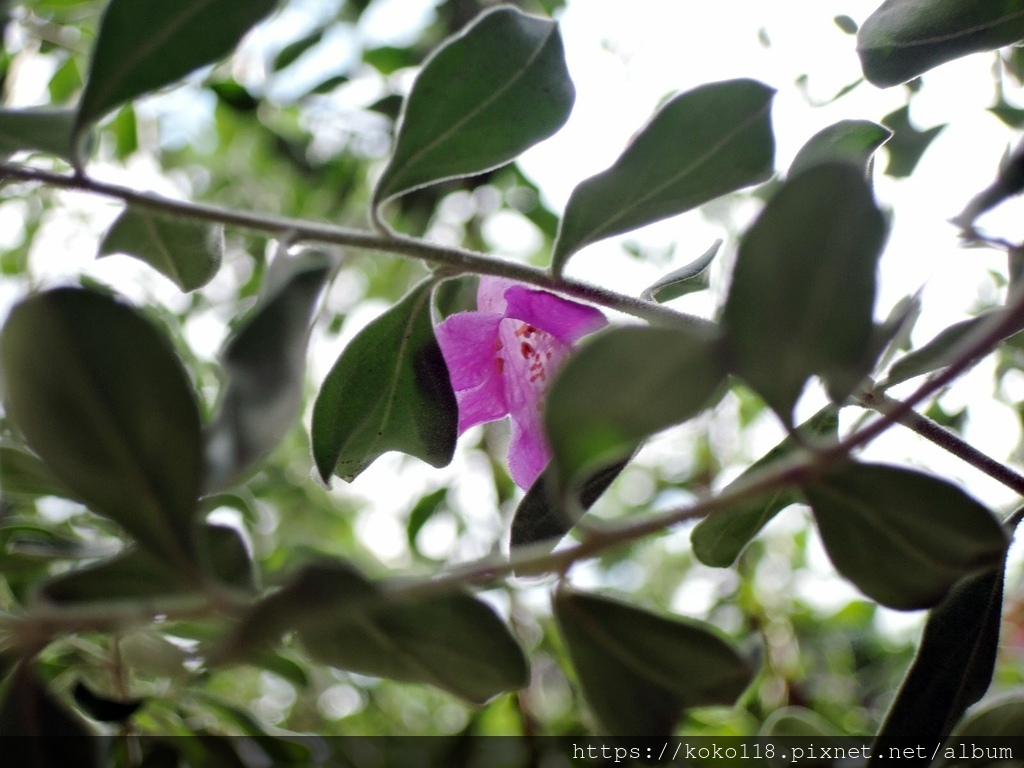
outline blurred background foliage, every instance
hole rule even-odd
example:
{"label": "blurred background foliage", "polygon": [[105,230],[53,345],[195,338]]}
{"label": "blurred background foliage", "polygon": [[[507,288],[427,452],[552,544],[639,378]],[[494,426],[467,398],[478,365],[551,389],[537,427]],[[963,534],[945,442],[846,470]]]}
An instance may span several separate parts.
{"label": "blurred background foliage", "polygon": [[[99,127],[96,174],[231,208],[365,227],[371,188],[390,145],[401,100],[417,67],[434,47],[492,4],[483,0],[442,0],[412,38],[379,45],[363,41],[373,0],[291,0],[264,31],[251,37],[233,59],[190,77],[184,87],[121,109]],[[248,666],[209,668],[203,663],[202,644],[215,638],[215,627],[203,621],[164,622],[120,636],[79,633],[50,644],[40,656],[40,670],[64,702],[76,701],[83,687],[102,698],[142,700],[132,722],[139,732],[167,734],[577,734],[593,728],[567,670],[565,653],[553,625],[543,583],[516,579],[507,588],[484,593],[510,620],[533,663],[531,687],[475,709],[436,689],[355,675],[316,664],[292,640]],[[874,732],[912,656],[917,626],[890,621],[872,602],[821,600],[837,583],[806,525],[806,512],[793,507],[744,552],[735,570],[714,571],[693,560],[686,531],[675,531],[626,550],[613,550],[579,572],[579,581],[627,593],[639,604],[707,618],[764,665],[738,708],[692,710],[681,729],[690,734],[752,734],[783,708],[840,735]],[[327,491],[312,480],[306,417],[243,486],[206,501],[211,514],[246,531],[265,587],[274,585],[303,563],[325,554],[351,560],[369,574],[428,573],[442,564],[501,549],[518,495],[506,472],[501,426],[489,426],[475,445],[463,445],[454,471],[425,476],[411,459],[390,458],[367,484]],[[45,477],[0,461],[0,512],[0,608],[22,605],[39,579],[119,547],[115,526],[52,492]],[[221,385],[214,354],[234,323],[254,302],[272,245],[261,235],[229,229],[223,270],[205,290],[187,295],[169,293],[161,278],[128,270],[123,283],[175,338],[209,414]],[[711,415],[704,415],[626,470],[595,511],[612,519],[678,503],[715,484],[721,471],[755,458],[743,438],[763,406],[738,386]],[[9,0],[3,4],[0,82],[6,107],[26,97],[65,106],[78,96],[103,3],[99,0]],[[546,262],[558,221],[534,183],[513,164],[480,176],[429,186],[393,202],[389,217],[400,231],[489,252],[499,246],[484,235],[485,220],[499,211],[513,211],[533,224],[539,236],[534,262]],[[50,262],[100,231],[82,201],[40,186],[0,201],[2,296],[6,303],[33,287],[70,279]],[[426,273],[419,262],[376,253],[350,253],[325,300],[313,337],[328,361],[359,322],[397,299]],[[1007,616],[995,689],[1008,690],[1024,683],[1024,598],[1019,564],[1009,575]],[[897,133],[888,148],[891,173],[908,173],[930,139],[895,112],[884,122]],[[402,485],[408,501],[387,517],[366,489],[383,480]],[[529,12],[555,14],[562,0],[522,0],[514,4]],[[470,305],[473,289],[455,286],[445,298],[453,309]],[[929,414],[955,431],[963,413],[946,413],[936,401]],[[1006,78],[1020,77],[1019,56],[1004,59]],[[83,282],[104,284],[111,269],[78,278]],[[57,219],[59,236],[42,241],[41,232]],[[1020,357],[1020,343],[1004,348],[1006,358]],[[9,425],[0,420],[0,440],[13,438]],[[313,377],[325,373],[314,352]],[[114,207],[103,202],[100,216],[109,219]],[[472,478],[454,481],[455,472],[468,469]],[[1006,121],[1019,117],[1002,104]]]}

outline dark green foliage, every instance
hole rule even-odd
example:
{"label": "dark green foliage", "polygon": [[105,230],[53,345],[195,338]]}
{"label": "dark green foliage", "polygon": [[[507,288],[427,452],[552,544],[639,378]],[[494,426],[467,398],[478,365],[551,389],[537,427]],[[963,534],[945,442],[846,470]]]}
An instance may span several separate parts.
{"label": "dark green foliage", "polygon": [[733,80],[703,86],[670,99],[638,132],[611,168],[580,183],[573,191],[561,223],[552,258],[552,271],[561,273],[569,257],[590,243],[684,212],[723,195],[770,177],[775,148],[770,113],[774,90],[754,80]]}
{"label": "dark green foliage", "polygon": [[411,599],[389,595],[389,584],[373,584],[351,567],[341,562],[325,562],[307,566],[279,591],[254,606],[223,650],[228,657],[246,658],[285,631],[296,630],[312,657],[324,663],[363,674],[434,685],[472,702],[481,703],[502,692],[526,686],[529,666],[520,648],[493,610],[477,599],[463,592]]}
{"label": "dark green foliage", "polygon": [[313,311],[334,263],[330,255],[319,251],[309,251],[294,257],[281,253],[267,272],[257,305],[226,345],[222,356],[228,379],[207,438],[207,490],[218,490],[241,478],[252,466],[274,448],[294,423],[301,407],[308,340]]}
{"label": "dark green foliage", "polygon": [[[588,60],[562,48],[561,0],[444,0],[380,33],[391,3],[183,0],[28,0],[0,5],[0,763],[22,767],[240,768],[247,765],[505,765],[507,768],[565,762],[538,734],[580,739],[586,733],[666,738],[877,736],[876,748],[1022,732],[1019,575],[999,519],[928,452],[904,452],[917,469],[871,462],[909,425],[1020,493],[1020,449],[997,423],[986,437],[1003,453],[984,458],[959,441],[979,434],[983,375],[967,381],[897,386],[938,370],[955,379],[995,351],[994,398],[1022,413],[1017,372],[1024,368],[1017,293],[1023,250],[1011,216],[989,235],[978,218],[1022,190],[1021,151],[1007,152],[994,182],[985,189],[957,188],[982,148],[963,141],[968,113],[934,150],[962,147],[942,174],[965,210],[953,220],[974,252],[952,256],[933,252],[951,211],[935,205],[916,170],[945,125],[920,130],[910,121],[943,104],[942,77],[916,76],[968,53],[1024,39],[1024,5],[1019,0],[883,0],[874,14],[820,15],[812,34],[832,39],[835,62],[855,65],[854,34],[867,79],[881,85],[908,82],[879,101],[869,82],[846,74],[830,83],[818,61],[794,82],[749,66],[737,39],[725,41],[731,72],[770,79],[776,89],[748,77],[694,86],[703,71],[665,70],[690,90],[661,97],[660,106],[603,173],[550,183],[564,156],[523,152],[560,130],[576,100],[570,69]],[[503,293],[506,309],[477,306],[481,276],[504,277],[601,308],[611,327],[586,339],[557,337],[560,364],[518,380],[489,333],[465,344],[489,399],[456,398],[436,339],[436,323],[472,310],[482,329],[571,327],[573,304]],[[910,331],[932,288],[901,300],[877,323],[875,294],[902,297],[935,271],[943,288],[962,283],[972,318],[911,351]],[[992,79],[972,84],[991,130],[1020,126],[1024,55],[1012,48],[988,56]],[[521,457],[523,423],[546,425],[531,437],[536,465],[551,462],[524,495],[505,464]],[[603,127],[579,110],[575,150],[609,158]],[[891,629],[883,607],[930,610],[921,640]],[[600,31],[603,57],[632,78],[634,41],[622,48],[617,28]],[[587,106],[619,107],[609,81],[573,70]],[[585,279],[563,277],[569,259],[592,244],[664,221],[576,264]],[[765,65],[776,65],[786,35],[767,25],[757,35]],[[918,241],[907,238],[905,205],[918,206],[936,230]],[[409,746],[309,735],[438,735]],[[768,523],[789,504],[808,506],[833,569],[820,557],[806,512]],[[468,428],[517,409],[528,386],[535,417]],[[806,139],[788,168],[776,168],[772,111],[778,101],[779,146],[789,153]],[[621,3],[616,12],[675,34],[668,21]],[[906,407],[955,431],[937,434],[889,409]],[[566,8],[566,24],[595,11],[585,1]],[[120,253],[160,271],[119,270]],[[835,577],[867,596],[853,601],[835,588]],[[900,286],[877,268],[900,264]],[[880,259],[890,221],[895,252]],[[883,146],[887,176],[872,174]]]}
{"label": "dark green foliage", "polygon": [[523,14],[507,5],[480,16],[467,30],[438,49],[426,62],[402,110],[393,154],[374,192],[375,204],[433,182],[484,172],[514,159],[522,150],[557,131],[569,116],[576,94],[566,69],[560,34],[554,22]]}
{"label": "dark green foliage", "polygon": [[914,661],[880,729],[874,746],[877,753],[888,754],[888,746],[915,743],[939,743],[945,741],[968,707],[978,701],[988,689],[996,663],[1003,601],[1004,565],[1000,563],[996,568],[965,578],[956,584],[944,600],[931,611]]}
{"label": "dark green foliage", "polygon": [[569,361],[550,393],[546,414],[546,428],[552,444],[557,481],[561,497],[583,486],[591,475],[629,457],[644,438],[693,417],[707,406],[726,377],[717,338],[700,327],[690,331],[663,328],[621,327],[600,334]]}
{"label": "dark green foliage", "polygon": [[945,129],[945,124],[939,125],[923,130],[918,130],[910,121],[909,106],[904,106],[882,118],[881,123],[893,133],[886,145],[889,159],[885,171],[886,175],[897,178],[910,177],[924,153],[934,140]]}
{"label": "dark green foliage", "polygon": [[822,163],[786,181],[742,240],[723,319],[729,350],[729,368],[751,385],[788,425],[792,421],[792,410],[811,375],[823,378],[833,399],[841,403],[871,369],[865,362],[872,338],[876,267],[888,229],[861,169],[844,163]]}
{"label": "dark green foliage", "polygon": [[5,745],[4,759],[24,768],[51,768],[58,765],[70,768],[99,768],[98,740],[89,731],[81,720],[56,699],[40,679],[30,663],[21,662],[0,685],[0,737]]}
{"label": "dark green foliage", "polygon": [[851,462],[841,463],[802,488],[811,506],[826,550],[839,572],[856,584],[867,596],[888,607],[905,610],[930,607],[942,600],[954,583],[974,572],[987,570],[1002,562],[1007,543],[1006,535],[990,512],[958,487],[936,477],[897,467]]}
{"label": "dark green foliage", "polygon": [[868,170],[871,168],[874,153],[890,139],[892,132],[888,128],[869,121],[861,120],[844,120],[823,129],[810,138],[797,154],[790,166],[789,175],[793,176],[814,165],[823,162],[846,161]]}
{"label": "dark green foliage", "polygon": [[433,332],[430,309],[433,281],[426,281],[411,291],[404,299],[361,331],[345,349],[326,378],[314,406],[312,431],[313,453],[320,476],[327,483],[334,473],[349,481],[356,478],[373,460],[386,451],[397,450],[419,457],[433,466],[445,466],[452,458],[456,441],[457,409],[446,366]]}
{"label": "dark green foliage", "polygon": [[661,616],[614,600],[562,588],[554,597],[555,614],[585,698],[607,733],[626,736],[669,737],[683,712],[692,707],[732,704],[752,681],[753,672],[740,655],[713,630],[693,622]]}
{"label": "dark green foliage", "polygon": [[227,55],[250,28],[273,10],[278,0],[250,0],[241,4],[230,0],[184,0],[170,4],[154,0],[111,0],[102,18],[85,88],[77,109],[74,133],[76,139],[90,125],[121,104],[174,83],[197,68],[217,61]]}
{"label": "dark green foliage", "polygon": [[985,0],[940,0],[933,2],[918,0],[886,0],[862,24],[857,34],[858,49],[865,76],[875,85],[886,87],[903,83],[941,64],[971,53],[996,49],[1024,39],[1024,4],[1015,0],[992,2]]}
{"label": "dark green foliage", "polygon": [[129,207],[116,220],[101,241],[98,256],[102,257],[117,253],[128,255],[144,261],[173,281],[182,291],[191,291],[207,283],[220,267],[223,251],[223,231],[221,227],[161,216],[148,211]]}
{"label": "dark green foliage", "polygon": [[[731,566],[754,536],[776,515],[791,504],[800,502],[800,497],[793,489],[783,488],[773,491],[765,496],[734,507],[729,507],[713,513],[697,524],[691,535],[694,555],[707,565],[722,567]],[[827,447],[838,440],[838,410],[832,406],[827,406],[796,429],[796,436],[788,437],[753,464],[725,490],[740,486],[767,468],[779,465],[793,458],[807,447]]]}
{"label": "dark green foliage", "polygon": [[35,151],[47,153],[68,160],[72,158],[71,133],[75,114],[73,110],[58,109],[17,110],[4,109],[0,111],[0,159],[7,159],[10,155],[22,151]]}
{"label": "dark green foliage", "polygon": [[134,309],[109,296],[94,291],[68,288],[39,293],[23,301],[11,312],[0,339],[7,412],[55,476],[94,511],[117,522],[142,545],[170,565],[188,570],[194,560],[193,528],[203,473],[201,428],[198,405],[187,374],[163,333]]}

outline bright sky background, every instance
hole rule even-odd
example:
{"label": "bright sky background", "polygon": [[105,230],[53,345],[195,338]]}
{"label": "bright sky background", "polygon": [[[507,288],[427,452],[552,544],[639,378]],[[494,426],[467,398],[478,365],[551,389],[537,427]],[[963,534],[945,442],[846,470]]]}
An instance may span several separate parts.
{"label": "bright sky background", "polygon": [[[522,168],[541,185],[549,205],[560,212],[576,182],[607,167],[665,96],[709,81],[750,76],[778,88],[773,115],[777,144],[777,167],[784,170],[803,142],[821,128],[843,118],[879,119],[904,103],[903,88],[881,91],[865,83],[830,106],[813,107],[793,83],[806,74],[810,96],[822,102],[861,76],[853,37],[841,32],[832,19],[842,13],[861,23],[881,0],[805,0],[698,3],[691,0],[571,0],[560,21],[578,99],[567,127],[523,156]],[[877,198],[895,210],[894,227],[883,263],[877,314],[882,318],[897,300],[925,286],[924,311],[914,338],[919,344],[975,306],[988,269],[1004,270],[1004,258],[997,252],[959,249],[955,228],[947,223],[974,194],[989,183],[1012,135],[984,109],[994,103],[990,54],[965,58],[928,73],[912,107],[911,118],[920,129],[949,122],[908,181],[895,181],[876,172]],[[682,300],[681,308],[707,315],[721,296],[736,239],[757,208],[750,205],[737,209],[728,227],[697,211],[588,248],[570,262],[570,274],[635,294],[661,275],[704,252],[717,237],[727,237],[711,293]],[[401,541],[409,488],[453,482],[466,510],[481,527],[477,545],[483,547],[498,527],[490,505],[479,503],[493,493],[472,469],[482,458],[465,451],[448,470],[426,472],[413,481],[409,463],[386,456],[347,490],[370,498],[381,513],[370,516],[366,533],[379,543],[379,555],[388,560],[390,542]],[[52,265],[52,280],[68,270],[87,271],[138,295],[137,286],[171,304],[182,299],[161,277],[119,258],[92,262],[97,235],[119,210],[108,203],[69,195],[66,200],[87,224],[84,235],[62,231],[44,237],[37,250],[58,248],[68,256]],[[943,399],[948,411],[971,403],[967,439],[1002,460],[1020,441],[1019,420],[1010,408],[992,400],[992,364],[981,364]],[[967,484],[972,492],[999,508],[1013,502],[1013,493],[904,430],[894,429],[868,449],[867,457],[906,461]],[[245,47],[238,78],[260,81],[264,47],[278,48],[302,35],[335,5],[324,0],[305,0],[253,35]],[[403,44],[413,39],[433,12],[430,0],[377,0],[361,22],[366,44]],[[191,102],[192,91],[154,98],[140,108],[178,117],[163,120],[169,138],[189,141],[202,124],[203,105]],[[330,37],[295,67],[297,81],[335,70],[358,55],[355,35]],[[495,218],[488,229],[501,253],[529,252],[536,234],[511,212]],[[994,234],[1020,239],[1019,204],[1011,203],[981,221]],[[142,162],[120,175],[120,181],[180,195],[178,182],[160,178]],[[374,95],[368,80],[345,90],[330,107],[342,115],[356,103],[369,103]],[[634,242],[656,254],[676,243],[676,256],[644,263],[627,255],[622,243]],[[754,436],[750,460],[778,441],[781,430],[768,420]],[[819,562],[822,581],[808,587],[844,600],[852,590],[838,590],[827,563]],[[683,434],[655,440],[651,453],[665,456],[688,451]],[[343,342],[317,355],[312,374],[321,379]],[[346,328],[345,339],[383,307],[373,306],[356,315]],[[1008,376],[1010,400],[1024,400],[1024,375]],[[207,327],[192,340],[215,349],[220,337]],[[453,531],[439,520],[436,535],[442,552]],[[23,77],[22,104],[43,97],[32,93],[32,78]],[[680,600],[680,611],[699,613],[699,595]],[[13,214],[8,203],[0,207],[0,225]],[[811,395],[804,413],[818,407]],[[15,296],[3,288],[2,304]],[[273,96],[288,97],[286,84]],[[393,482],[400,470],[404,483]]]}

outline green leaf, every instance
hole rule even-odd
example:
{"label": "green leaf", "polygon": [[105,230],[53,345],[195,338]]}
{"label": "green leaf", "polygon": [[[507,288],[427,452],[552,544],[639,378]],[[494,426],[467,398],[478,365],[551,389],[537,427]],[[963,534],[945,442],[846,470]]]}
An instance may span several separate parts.
{"label": "green leaf", "polygon": [[[947,367],[958,359],[966,341],[982,327],[993,322],[1005,312],[998,309],[983,312],[976,316],[956,323],[939,332],[931,341],[894,361],[882,386],[887,388],[921,375]],[[1008,333],[1007,337],[1017,332],[1018,328]]]}
{"label": "green leaf", "polygon": [[845,34],[854,35],[858,32],[858,24],[850,17],[846,15],[839,15],[834,18],[834,22]]}
{"label": "green leaf", "polygon": [[75,115],[74,110],[62,109],[0,109],[0,158],[5,160],[13,154],[22,151],[37,151],[47,153],[70,161],[73,155],[71,141],[71,133]]}
{"label": "green leaf", "polygon": [[494,610],[472,596],[460,592],[416,598],[407,602],[388,596],[388,584],[376,585],[342,562],[328,562],[307,566],[286,586],[257,605],[234,634],[227,653],[243,657],[286,630],[295,629],[308,652],[317,661],[362,674],[433,685],[471,702],[482,703],[500,693],[524,687],[529,679],[527,663],[522,651]]}
{"label": "green leaf", "polygon": [[923,131],[918,130],[909,120],[909,106],[904,106],[882,118],[881,123],[893,132],[886,146],[889,159],[884,174],[894,178],[910,177],[924,153],[937,136],[945,129],[945,124],[934,126]]}
{"label": "green leaf", "polygon": [[688,330],[652,327],[628,326],[601,332],[569,359],[550,391],[545,417],[560,492],[579,486],[594,473],[631,456],[641,440],[668,427],[681,423],[705,409],[724,380],[725,374],[717,338],[701,327]]}
{"label": "green leaf", "polygon": [[319,296],[335,261],[328,253],[310,250],[293,257],[282,253],[273,262],[263,282],[256,306],[227,342],[221,356],[227,379],[207,440],[208,491],[219,490],[237,481],[272,450],[297,420],[302,402],[306,355],[311,318]]}
{"label": "green leaf", "polygon": [[147,210],[127,207],[110,227],[100,243],[98,256],[102,257],[117,253],[134,257],[148,264],[171,280],[183,291],[191,291],[204,285],[212,278],[220,267],[224,245],[223,227],[215,225],[160,215]]}
{"label": "green leaf", "polygon": [[771,737],[799,737],[806,738],[811,736],[824,737],[842,736],[837,729],[820,715],[812,710],[796,706],[789,706],[775,711],[765,720],[759,735]]}
{"label": "green leaf", "polygon": [[205,691],[197,690],[191,694],[207,707],[222,715],[237,727],[239,731],[255,743],[272,761],[273,768],[282,768],[293,765],[300,766],[309,766],[313,761],[312,751],[299,741],[271,736],[263,725],[244,709]]}
{"label": "green leaf", "polygon": [[138,601],[187,593],[194,588],[180,572],[144,550],[134,549],[90,565],[65,572],[46,581],[41,586],[39,595],[48,602],[62,604],[77,604],[89,602]]}
{"label": "green leaf", "polygon": [[905,468],[850,462],[838,465],[802,488],[814,513],[823,544],[837,570],[877,603],[900,610],[911,610],[935,606],[958,580],[977,571],[990,569],[1002,562],[1007,545],[1006,535],[989,510],[952,483]]}
{"label": "green leaf", "polygon": [[825,380],[834,401],[845,399],[871,368],[864,365],[872,342],[876,268],[886,234],[886,223],[861,169],[845,163],[818,164],[785,182],[742,239],[723,318],[730,354],[731,369],[755,389],[789,426],[793,409],[809,378],[816,374]]}
{"label": "green leaf", "polygon": [[821,130],[809,139],[799,151],[790,166],[788,175],[793,176],[821,162],[838,161],[850,162],[867,172],[871,165],[874,153],[892,137],[892,131],[881,125],[865,120],[842,120]]}
{"label": "green leaf", "polygon": [[[983,758],[962,760],[963,750],[962,745],[966,742],[966,751],[968,758],[972,755],[971,740],[978,737],[1012,737],[1019,738],[1024,731],[1024,696],[1018,691],[1000,697],[973,711],[956,729],[951,740],[943,751],[945,759],[937,763],[938,766],[955,766],[959,768],[996,765],[1006,768],[1014,763],[1010,759],[1002,763],[992,761],[988,752]],[[948,759],[948,748],[954,748],[957,760]],[[1000,754],[1005,756],[1007,752],[1001,751]],[[990,749],[992,744],[986,744]],[[1005,750],[1005,743],[1001,745]]]}
{"label": "green leaf", "polygon": [[972,53],[993,50],[1024,39],[1024,2],[1017,0],[994,2],[990,0],[886,0],[861,25],[857,38],[857,47],[865,77],[876,86],[887,87],[906,82],[941,64]]}
{"label": "green leaf", "polygon": [[[75,603],[105,601],[134,601],[189,593],[198,587],[191,574],[172,567],[143,549],[131,549],[87,566],[66,571],[45,581],[40,588],[40,596],[53,603]],[[225,526],[206,524],[198,530],[198,540],[205,571],[224,585],[250,592],[257,591],[253,566],[247,548],[236,530]]]}
{"label": "green leaf", "polygon": [[279,72],[294,63],[304,54],[322,41],[325,29],[319,29],[287,45],[275,56],[271,67],[274,72]]}
{"label": "green leaf", "polygon": [[102,16],[85,89],[79,104],[75,128],[76,135],[117,106],[176,82],[197,68],[217,62],[229,54],[251,27],[270,14],[277,4],[277,0],[179,0],[170,4],[159,0],[111,0]]}
{"label": "green leaf", "polygon": [[68,101],[79,91],[83,84],[82,78],[76,58],[72,56],[67,58],[57,69],[51,77],[47,86],[51,104],[62,104]]}
{"label": "green leaf", "polygon": [[693,621],[662,616],[607,598],[562,588],[554,597],[555,617],[586,700],[607,733],[624,736],[669,737],[686,708],[733,704],[753,679],[752,670],[731,646],[709,627]]}
{"label": "green leaf", "polygon": [[663,277],[642,292],[641,298],[650,301],[666,302],[690,293],[706,289],[710,285],[709,276],[709,268],[717,255],[723,241],[718,238],[707,251],[695,260]]}
{"label": "green leaf", "polygon": [[188,571],[194,549],[193,526],[203,474],[200,414],[191,382],[165,334],[132,308],[107,295],[91,290],[61,288],[29,296],[11,311],[0,341],[0,349],[8,414],[25,436],[27,443],[65,486],[96,512],[120,523],[139,543],[166,561]]}
{"label": "green leaf", "polygon": [[997,178],[987,187],[971,199],[963,211],[951,221],[969,232],[973,227],[975,220],[987,211],[1009,198],[1020,194],[1024,188],[1024,144],[1020,144],[1010,156],[1001,162]]}
{"label": "green leaf", "polygon": [[444,487],[434,491],[419,499],[409,514],[406,528],[407,540],[410,547],[413,551],[418,552],[417,538],[424,525],[441,510],[446,508],[448,488]]}
{"label": "green leaf", "polygon": [[[553,504],[551,500],[557,498],[557,488],[551,469],[547,468],[537,479],[524,496],[517,507],[511,524],[510,549],[514,552],[521,548],[548,542],[552,547],[575,526],[579,519],[571,515],[572,510]],[[611,465],[596,472],[584,480],[578,493],[580,512],[588,510],[611,485],[628,463],[628,459]],[[526,571],[517,570],[516,575],[526,575]]]}
{"label": "green leaf", "polygon": [[1005,102],[1000,103],[988,109],[988,111],[998,118],[1002,123],[1008,127],[1018,129],[1024,126],[1024,109],[1013,106]]}
{"label": "green leaf", "polygon": [[18,501],[36,498],[42,496],[54,496],[75,499],[74,494],[56,478],[46,465],[36,456],[26,451],[7,445],[0,445],[0,499],[8,501]]}
{"label": "green leaf", "polygon": [[394,46],[383,46],[363,51],[362,60],[373,67],[383,75],[388,76],[401,69],[415,66],[420,63],[420,56],[414,49]]}
{"label": "green leaf", "polygon": [[142,699],[135,699],[124,701],[112,699],[98,694],[91,689],[79,679],[73,690],[73,697],[77,705],[88,715],[93,719],[102,722],[124,723],[145,703]]}
{"label": "green leaf", "polygon": [[393,197],[442,180],[476,174],[499,166],[515,158],[527,148],[556,132],[566,122],[576,95],[567,71],[561,39],[556,22],[524,14],[507,5],[482,14],[460,34],[446,42],[426,61],[403,107],[393,153],[373,193],[374,207]]}
{"label": "green leaf", "polygon": [[445,363],[434,335],[430,312],[433,282],[428,280],[417,286],[398,303],[364,328],[347,346],[327,376],[314,405],[312,421],[313,454],[319,474],[326,483],[334,472],[349,482],[385,451],[396,450],[417,457],[438,468],[451,462],[457,436],[457,405]]}
{"label": "green leaf", "polygon": [[345,563],[331,560],[309,563],[292,576],[284,586],[252,606],[213,654],[211,663],[217,664],[229,660],[261,662],[267,652],[284,633],[310,625],[317,625],[321,617],[330,613],[338,617],[346,610],[358,611],[366,609],[376,595],[373,585]]}
{"label": "green leaf", "polygon": [[256,593],[258,589],[258,582],[254,564],[248,548],[238,530],[228,526],[207,523],[201,530],[205,571],[224,585],[249,593]]}
{"label": "green leaf", "polygon": [[[747,545],[767,523],[786,507],[802,501],[796,492],[788,488],[780,488],[767,495],[734,507],[729,507],[713,513],[698,523],[691,532],[691,539],[694,555],[706,565],[725,568],[732,565]],[[799,441],[792,436],[787,437],[751,466],[721,493],[727,493],[733,488],[746,482],[764,469],[792,458],[802,451],[806,445],[835,443],[838,439],[838,410],[832,405],[826,406],[797,428],[796,432],[801,436]]]}
{"label": "green leaf", "polygon": [[930,612],[916,656],[880,728],[874,744],[876,754],[890,752],[886,747],[917,743],[939,743],[945,741],[968,707],[980,700],[990,685],[998,652],[1003,598],[1004,566],[1002,562],[994,569],[966,577],[957,583],[943,601]]}
{"label": "green leaf", "polygon": [[97,748],[98,741],[78,716],[67,710],[46,688],[28,662],[20,662],[0,687],[0,739],[4,746],[3,757],[5,764],[22,768],[98,768],[101,764]]}
{"label": "green leaf", "polygon": [[773,170],[774,144],[770,115],[774,89],[753,80],[740,79],[704,85],[670,99],[637,134],[611,168],[580,183],[570,196],[554,248],[551,270],[561,274],[569,257],[587,245],[684,212],[733,191],[767,179]]}

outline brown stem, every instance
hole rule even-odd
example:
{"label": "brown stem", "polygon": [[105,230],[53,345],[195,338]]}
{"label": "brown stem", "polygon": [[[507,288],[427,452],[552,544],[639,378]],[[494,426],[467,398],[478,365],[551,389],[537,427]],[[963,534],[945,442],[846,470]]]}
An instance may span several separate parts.
{"label": "brown stem", "polygon": [[[896,417],[896,421],[966,462],[1013,490],[1019,495],[1024,496],[1024,476],[1007,466],[997,461],[968,443],[951,431],[925,416],[913,410],[907,410]],[[890,414],[895,412],[900,402],[880,392],[870,391],[860,394],[857,398],[860,404],[867,408],[883,414]]]}

